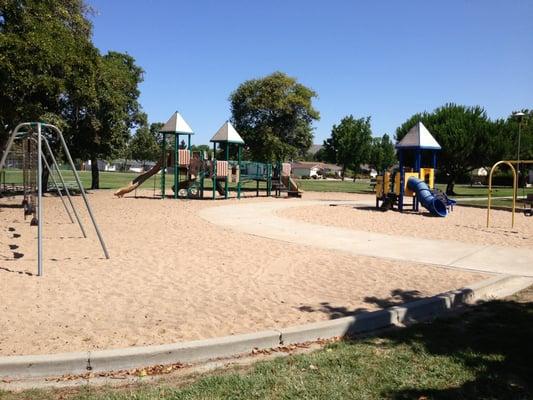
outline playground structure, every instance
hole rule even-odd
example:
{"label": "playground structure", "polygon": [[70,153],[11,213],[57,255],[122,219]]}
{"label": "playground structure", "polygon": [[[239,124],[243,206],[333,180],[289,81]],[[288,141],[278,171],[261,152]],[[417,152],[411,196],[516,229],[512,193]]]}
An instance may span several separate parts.
{"label": "playground structure", "polygon": [[[490,226],[490,216],[492,196],[492,180],[494,171],[501,165],[507,165],[511,170],[513,174],[513,185],[512,208],[512,217],[511,228],[514,228],[515,222],[515,213],[517,198],[518,181],[517,168],[514,167],[515,163],[518,167],[521,164],[533,164],[533,160],[502,160],[495,163],[491,168],[489,175],[489,181],[487,205],[487,220],[486,225],[488,229]],[[533,212],[530,207],[528,211],[524,206],[524,214],[527,215],[532,216]]]}
{"label": "playground structure", "polygon": [[[435,173],[437,154],[441,147],[424,125],[419,121],[396,146],[399,158],[399,166],[397,171],[393,173],[387,171],[376,178],[376,208],[386,211],[397,207],[398,211],[403,212],[406,208],[405,198],[411,198],[411,209],[418,212],[420,203],[434,216],[445,217],[456,202],[450,199],[443,193],[435,189]],[[414,167],[406,167],[406,162],[411,162]]]}
{"label": "playground structure", "polygon": [[[63,195],[64,191],[83,236],[87,237],[86,233],[74,203],[69,189],[64,179],[49,141],[55,136],[65,155],[74,175],[79,193],[81,194],[105,256],[109,260],[109,255],[103,238],[97,224],[84,189],[61,131],[56,126],[40,122],[26,122],[18,125],[11,133],[0,161],[0,171],[3,177],[3,189],[6,189],[6,170],[8,158],[10,167],[19,167],[22,171],[23,181],[22,185],[24,216],[32,216],[30,224],[38,228],[37,241],[38,254],[37,259],[37,276],[43,276],[43,207],[43,166],[47,169],[51,180],[60,198],[71,223],[75,223]],[[57,182],[54,172],[56,173],[61,185]],[[16,146],[19,141],[18,153]],[[14,183],[11,188],[15,189]]]}
{"label": "playground structure", "polygon": [[[172,197],[194,199],[203,198],[206,191],[206,180],[211,181],[211,199],[217,199],[217,193],[225,199],[230,198],[231,183],[237,198],[241,198],[243,185],[248,182],[255,182],[256,196],[259,196],[260,186],[264,182],[266,195],[270,196],[272,192],[279,197],[283,191],[290,197],[301,197],[301,190],[291,176],[291,163],[281,163],[273,164],[242,160],[242,147],[245,142],[229,121],[225,122],[209,141],[213,144],[213,154],[210,160],[205,151],[192,152],[191,137],[194,133],[190,126],[183,118],[179,112],[175,112],[160,130],[162,137],[162,153],[158,162],[149,170],[140,175],[126,186],[117,190],[114,195],[121,197],[135,190],[152,176],[160,173],[160,195],[162,199],[167,198],[167,187],[166,182],[169,169],[173,174]],[[181,136],[186,136],[186,140],[179,141]]]}

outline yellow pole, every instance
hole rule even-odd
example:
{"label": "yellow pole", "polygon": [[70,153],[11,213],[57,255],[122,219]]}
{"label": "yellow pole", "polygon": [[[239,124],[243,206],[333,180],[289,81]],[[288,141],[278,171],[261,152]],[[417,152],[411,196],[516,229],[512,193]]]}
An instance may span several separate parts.
{"label": "yellow pole", "polygon": [[501,164],[505,164],[509,166],[513,173],[513,187],[512,210],[512,223],[511,227],[514,228],[515,218],[516,191],[517,187],[517,178],[516,171],[513,165],[512,166],[512,161],[501,160],[493,165],[490,171],[489,178],[488,200],[487,215],[487,228],[491,227],[490,226],[490,213],[492,190],[492,179],[493,173],[497,166]]}

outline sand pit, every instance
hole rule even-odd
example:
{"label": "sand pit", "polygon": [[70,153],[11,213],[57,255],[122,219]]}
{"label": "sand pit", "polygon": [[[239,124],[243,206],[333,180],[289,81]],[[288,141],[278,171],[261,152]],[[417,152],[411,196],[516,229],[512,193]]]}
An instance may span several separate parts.
{"label": "sand pit", "polygon": [[[437,218],[430,215],[420,206],[421,213],[406,212],[400,213],[395,211],[381,212],[376,210],[373,205],[374,196],[355,195],[350,199],[360,203],[367,203],[368,206],[360,204],[355,205],[342,205],[333,207],[328,204],[286,209],[278,212],[279,216],[322,225],[333,226],[387,234],[439,240],[452,240],[469,243],[512,247],[533,248],[533,227],[532,218],[516,212],[515,228],[511,228],[511,213],[507,211],[491,210],[491,228],[486,228],[486,209],[456,206],[453,211],[445,218]],[[325,199],[330,199],[348,200],[348,196],[332,196],[323,195],[314,197]]]}
{"label": "sand pit", "polygon": [[[44,278],[29,275],[36,271],[36,230],[23,220],[22,210],[14,207],[21,199],[0,199],[0,355],[37,354],[169,343],[187,340],[250,332],[268,328],[282,327],[339,317],[363,310],[370,310],[456,288],[484,279],[486,275],[417,264],[362,257],[281,242],[234,232],[207,223],[197,215],[199,210],[238,201],[201,201],[113,198],[111,191],[100,191],[89,196],[112,258],[105,260],[85,213],[84,218],[90,237],[83,240],[76,225],[69,224],[57,197],[45,198]],[[355,197],[336,194],[314,196],[319,198],[350,199]],[[285,201],[261,198],[240,200],[244,202]]]}

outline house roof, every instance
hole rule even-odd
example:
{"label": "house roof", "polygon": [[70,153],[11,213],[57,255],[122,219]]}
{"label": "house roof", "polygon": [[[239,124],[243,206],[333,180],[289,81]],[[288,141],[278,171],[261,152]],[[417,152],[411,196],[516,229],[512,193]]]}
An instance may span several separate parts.
{"label": "house roof", "polygon": [[240,144],[244,144],[245,142],[229,121],[226,121],[219,129],[211,139],[210,142],[222,142]]}
{"label": "house roof", "polygon": [[165,124],[160,130],[160,132],[169,133],[185,134],[190,135],[194,134],[193,130],[183,118],[177,110],[169,119]]}
{"label": "house roof", "polygon": [[442,148],[439,144],[431,134],[427,128],[419,120],[409,131],[403,138],[400,142],[396,144],[396,149],[430,149],[439,150]]}

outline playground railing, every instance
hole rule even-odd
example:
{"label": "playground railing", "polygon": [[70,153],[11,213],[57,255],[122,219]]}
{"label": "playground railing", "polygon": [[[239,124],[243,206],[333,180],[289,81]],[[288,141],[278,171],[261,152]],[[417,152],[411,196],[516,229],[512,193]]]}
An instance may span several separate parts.
{"label": "playground railing", "polygon": [[256,162],[250,161],[243,161],[240,165],[240,171],[242,179],[268,179],[270,172],[269,164],[265,163]]}

